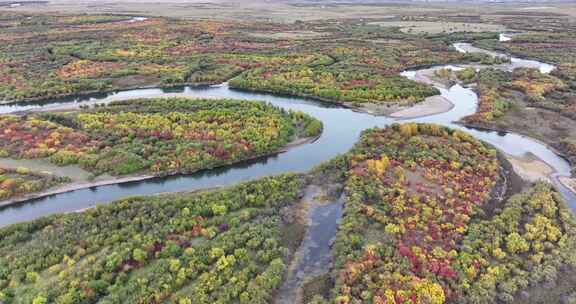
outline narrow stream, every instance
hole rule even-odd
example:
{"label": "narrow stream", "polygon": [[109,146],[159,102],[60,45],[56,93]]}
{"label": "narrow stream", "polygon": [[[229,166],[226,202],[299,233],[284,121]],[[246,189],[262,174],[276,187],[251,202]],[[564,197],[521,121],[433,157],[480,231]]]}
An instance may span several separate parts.
{"label": "narrow stream", "polygon": [[[317,165],[339,154],[347,152],[354,144],[363,130],[377,126],[382,127],[401,120],[385,117],[379,117],[308,99],[281,96],[240,91],[229,88],[226,84],[201,88],[185,87],[175,89],[139,89],[107,94],[38,103],[4,105],[0,106],[0,113],[11,113],[40,108],[50,108],[71,103],[104,102],[121,99],[166,96],[229,98],[266,101],[283,108],[302,111],[324,122],[324,132],[316,142],[291,149],[287,152],[253,161],[245,162],[223,168],[203,171],[192,175],[158,178],[149,180],[88,188],[32,200],[0,209],[0,226],[31,220],[42,216],[79,210],[95,206],[100,203],[106,203],[129,196],[184,191],[227,185],[286,172],[305,172]],[[456,85],[448,89],[440,88],[441,94],[455,105],[453,109],[444,113],[410,120],[417,122],[432,122],[464,130],[509,154],[520,156],[526,153],[532,153],[555,169],[555,176],[570,175],[570,167],[567,161],[555,154],[543,144],[529,138],[511,133],[502,133],[469,129],[453,123],[462,117],[474,113],[477,106],[477,96],[471,89]],[[573,209],[576,209],[576,197],[554,179],[559,189]],[[402,74],[407,77],[415,77],[416,71],[410,71]],[[550,69],[550,65],[536,62],[541,69]],[[514,59],[516,63],[525,61],[521,59]]]}
{"label": "narrow stream", "polygon": [[308,228],[301,245],[289,269],[287,278],[284,282],[279,291],[275,304],[286,304],[301,303],[301,288],[306,279],[315,277],[329,273],[333,264],[333,258],[331,252],[331,248],[336,236],[337,231],[343,211],[344,197],[334,201],[321,201],[319,197],[322,193],[322,188],[312,185],[307,190],[303,199],[308,209]]}

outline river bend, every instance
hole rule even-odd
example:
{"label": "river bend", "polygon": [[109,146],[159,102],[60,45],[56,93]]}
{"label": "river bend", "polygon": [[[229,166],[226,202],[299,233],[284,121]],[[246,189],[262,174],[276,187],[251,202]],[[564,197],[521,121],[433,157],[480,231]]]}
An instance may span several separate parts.
{"label": "river bend", "polygon": [[[138,89],[65,100],[56,100],[40,103],[13,104],[0,106],[0,114],[11,113],[40,108],[50,108],[72,103],[103,102],[132,98],[140,98],[164,96],[177,96],[201,98],[228,98],[266,101],[285,109],[302,111],[322,121],[324,125],[324,132],[318,140],[312,143],[295,147],[283,153],[216,169],[202,171],[191,175],[156,178],[148,180],[88,188],[44,197],[5,207],[0,209],[0,226],[31,220],[43,216],[80,210],[130,196],[185,191],[222,186],[287,172],[305,172],[317,165],[347,151],[355,144],[363,130],[374,127],[384,127],[396,122],[408,121],[380,116],[376,116],[309,99],[280,96],[234,90],[224,84],[202,88],[184,87],[176,89]],[[566,160],[557,155],[545,145],[533,139],[513,133],[504,133],[472,129],[453,123],[463,117],[475,113],[478,101],[478,97],[472,89],[457,85],[447,88],[438,87],[442,95],[455,105],[452,109],[445,113],[407,120],[417,122],[435,123],[466,131],[474,136],[491,144],[505,153],[518,156],[531,153],[555,169],[552,179],[573,210],[576,210],[576,196],[558,182],[557,176],[570,176],[570,165]],[[539,68],[544,72],[549,72],[553,67],[547,64],[534,61],[512,58],[512,66],[527,66]],[[454,46],[461,51],[476,51],[461,43]],[[401,74],[409,78],[415,77],[417,71],[407,71]]]}

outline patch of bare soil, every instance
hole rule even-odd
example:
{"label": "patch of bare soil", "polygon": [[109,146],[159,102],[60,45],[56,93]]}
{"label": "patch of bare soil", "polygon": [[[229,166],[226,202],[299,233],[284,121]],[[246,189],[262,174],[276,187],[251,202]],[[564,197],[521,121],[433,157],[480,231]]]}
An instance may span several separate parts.
{"label": "patch of bare soil", "polygon": [[[11,169],[16,169],[20,167],[28,168],[32,168],[36,171],[41,172],[47,172],[54,175],[59,176],[65,176],[71,178],[73,182],[86,182],[91,181],[91,173],[77,166],[67,166],[63,167],[52,164],[44,160],[32,159],[18,159],[0,158],[0,167]],[[103,176],[104,180],[105,179],[110,177]]]}
{"label": "patch of bare soil", "polygon": [[135,87],[155,85],[159,83],[160,79],[154,76],[138,75],[130,75],[132,76],[127,76],[116,79],[113,81],[113,85],[117,87]]}
{"label": "patch of bare soil", "polygon": [[404,170],[404,174],[408,183],[407,191],[415,193],[420,193],[425,192],[434,195],[441,195],[443,191],[440,185],[429,180],[424,177],[420,172],[423,171],[423,168],[417,168],[416,171]]}

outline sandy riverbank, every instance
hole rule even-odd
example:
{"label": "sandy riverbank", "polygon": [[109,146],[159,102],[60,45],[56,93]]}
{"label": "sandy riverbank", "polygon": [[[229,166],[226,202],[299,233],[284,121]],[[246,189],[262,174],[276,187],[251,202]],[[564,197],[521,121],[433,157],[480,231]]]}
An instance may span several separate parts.
{"label": "sandy riverbank", "polygon": [[466,65],[462,66],[447,66],[449,67],[442,66],[434,67],[426,69],[418,70],[415,74],[413,80],[422,83],[441,88],[447,89],[451,86],[446,82],[441,80],[435,75],[436,71],[446,68],[451,69],[455,71],[468,66]]}
{"label": "sandy riverbank", "polygon": [[552,182],[550,176],[554,173],[554,169],[546,163],[533,155],[529,154],[522,156],[515,156],[507,154],[506,157],[509,160],[517,174],[523,179],[529,182],[545,181],[550,183]]}
{"label": "sandy riverbank", "polygon": [[570,177],[562,176],[558,178],[561,183],[567,188],[574,193],[576,193],[576,178]]}
{"label": "sandy riverbank", "polygon": [[446,112],[451,110],[454,106],[454,104],[444,97],[439,95],[429,97],[423,102],[417,104],[409,108],[395,112],[387,116],[395,118],[408,119],[416,118],[426,116],[438,114]]}

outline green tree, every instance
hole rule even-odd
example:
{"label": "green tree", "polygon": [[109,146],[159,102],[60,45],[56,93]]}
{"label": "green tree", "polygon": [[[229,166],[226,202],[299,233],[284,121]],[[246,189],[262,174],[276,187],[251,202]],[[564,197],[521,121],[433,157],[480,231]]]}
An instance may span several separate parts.
{"label": "green tree", "polygon": [[517,233],[516,232],[509,234],[506,238],[506,245],[509,252],[513,254],[527,252],[529,249],[529,245],[524,238],[523,238]]}

